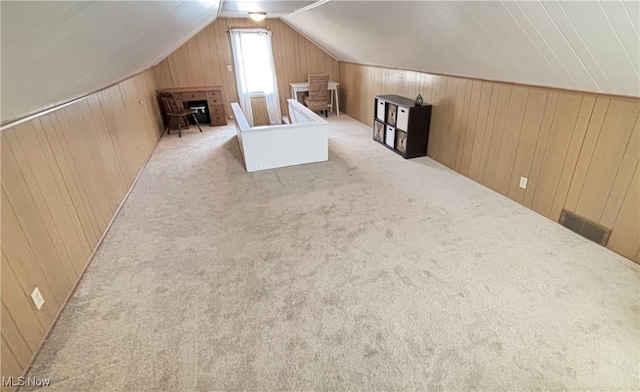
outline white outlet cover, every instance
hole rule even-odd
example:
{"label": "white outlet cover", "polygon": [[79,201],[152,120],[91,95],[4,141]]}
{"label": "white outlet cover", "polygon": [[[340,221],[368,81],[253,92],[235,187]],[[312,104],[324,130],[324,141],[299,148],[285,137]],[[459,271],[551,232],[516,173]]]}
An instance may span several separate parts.
{"label": "white outlet cover", "polygon": [[525,189],[526,189],[527,185],[527,182],[529,180],[525,177],[520,177],[520,182],[519,184],[520,188]]}
{"label": "white outlet cover", "polygon": [[44,303],[44,299],[41,294],[38,288],[36,287],[31,294],[31,297],[35,305],[38,310],[41,309]]}

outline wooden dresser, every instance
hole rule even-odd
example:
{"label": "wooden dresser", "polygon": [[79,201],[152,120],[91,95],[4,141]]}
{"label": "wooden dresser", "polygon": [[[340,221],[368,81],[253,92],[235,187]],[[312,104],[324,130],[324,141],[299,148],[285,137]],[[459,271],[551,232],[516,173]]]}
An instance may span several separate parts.
{"label": "wooden dresser", "polygon": [[159,92],[172,92],[178,106],[188,108],[190,102],[205,101],[209,110],[210,122],[211,126],[227,125],[222,93],[222,88],[219,86],[204,86],[200,87],[194,87],[174,88],[164,89]]}

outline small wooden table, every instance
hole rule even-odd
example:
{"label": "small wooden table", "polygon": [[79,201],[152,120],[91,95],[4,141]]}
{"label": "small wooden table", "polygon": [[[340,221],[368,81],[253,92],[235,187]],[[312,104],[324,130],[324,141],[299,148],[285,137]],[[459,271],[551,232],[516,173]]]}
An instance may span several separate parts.
{"label": "small wooden table", "polygon": [[193,101],[206,101],[212,126],[227,125],[221,86],[204,86],[200,87],[171,88],[160,90],[160,92],[168,92],[173,93],[177,106],[188,108],[188,102]]}
{"label": "small wooden table", "polygon": [[[334,111],[334,96],[335,98],[335,110],[338,117],[339,115],[339,83],[334,81],[329,81],[328,85],[328,89],[330,92],[330,101],[331,111]],[[291,91],[292,98],[299,102],[298,93],[303,92],[309,91],[309,82],[296,82],[294,83],[290,83]]]}

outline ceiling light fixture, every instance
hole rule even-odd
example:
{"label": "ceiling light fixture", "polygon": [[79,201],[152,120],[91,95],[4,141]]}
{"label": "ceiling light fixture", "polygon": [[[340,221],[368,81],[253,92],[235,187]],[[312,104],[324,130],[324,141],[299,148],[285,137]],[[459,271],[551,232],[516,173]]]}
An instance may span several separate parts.
{"label": "ceiling light fixture", "polygon": [[249,12],[249,17],[253,20],[257,22],[263,21],[266,17],[266,12]]}

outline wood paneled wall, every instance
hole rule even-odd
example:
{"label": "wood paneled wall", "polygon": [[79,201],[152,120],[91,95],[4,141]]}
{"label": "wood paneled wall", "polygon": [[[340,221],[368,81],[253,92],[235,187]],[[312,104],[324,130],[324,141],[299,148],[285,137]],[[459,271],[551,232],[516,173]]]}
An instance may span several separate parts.
{"label": "wood paneled wall", "polygon": [[[254,22],[249,19],[229,19],[221,18],[212,23],[153,68],[158,88],[191,87],[209,85],[220,85],[223,89],[226,115],[232,114],[230,102],[238,102],[235,75],[228,67],[233,70],[233,59],[228,31],[228,26],[239,27],[268,27],[272,32],[272,45],[282,111],[286,114],[287,108],[286,99],[291,98],[289,83],[294,82],[306,81],[308,73],[329,73],[331,80],[339,80],[339,63],[313,43],[305,38],[279,19],[267,19],[262,22]],[[254,117],[257,124],[262,119]]]}
{"label": "wood paneled wall", "polygon": [[267,110],[266,99],[263,97],[251,97],[251,102],[254,122],[254,126],[261,126],[270,124]]}
{"label": "wood paneled wall", "polygon": [[[1,375],[18,377],[30,362],[85,269],[94,250],[123,199],[157,144],[162,132],[162,125],[155,95],[156,86],[152,71],[148,70],[120,83],[90,95],[72,104],[2,131],[1,136],[1,240]],[[43,307],[38,311],[29,296],[37,286],[45,299]]]}
{"label": "wood paneled wall", "polygon": [[[556,221],[564,208],[613,229],[607,247],[622,255],[640,263],[640,169],[640,99],[633,99],[477,80],[340,62],[341,101],[347,114],[372,126],[374,97],[380,94],[396,94],[413,98],[419,93],[433,106],[428,155],[460,173]],[[518,187],[521,175],[528,178],[527,190]]]}

